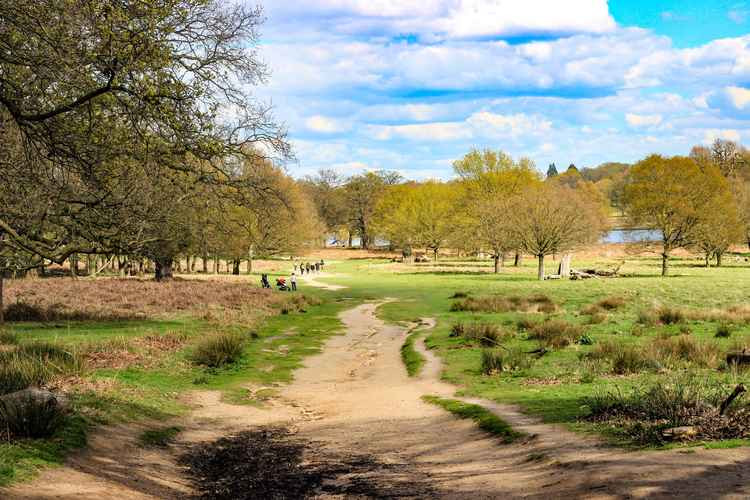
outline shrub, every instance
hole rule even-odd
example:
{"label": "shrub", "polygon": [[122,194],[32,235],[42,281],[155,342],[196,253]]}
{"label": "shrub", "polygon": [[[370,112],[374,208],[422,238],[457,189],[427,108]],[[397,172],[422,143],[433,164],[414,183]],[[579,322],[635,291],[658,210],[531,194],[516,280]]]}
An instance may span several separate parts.
{"label": "shrub", "polygon": [[453,326],[450,336],[454,337],[459,336],[471,342],[478,342],[485,347],[490,347],[498,345],[507,335],[497,325],[489,323],[471,323],[467,324],[459,323]]}
{"label": "shrub", "polygon": [[540,294],[527,297],[494,295],[475,297],[469,297],[454,302],[451,307],[451,311],[455,312],[462,311],[495,313],[515,311],[525,312],[532,311],[539,311],[554,312],[557,308],[550,298],[545,295]]}
{"label": "shrub", "polygon": [[731,336],[732,332],[731,328],[729,325],[723,324],[718,326],[715,335],[715,337],[720,338],[728,338]]}
{"label": "shrub", "polygon": [[669,325],[676,324],[683,322],[685,318],[685,314],[682,310],[677,308],[663,306],[657,312],[658,320],[663,324]]}
{"label": "shrub", "polygon": [[591,410],[587,420],[600,421],[616,421],[616,427],[636,441],[646,444],[661,444],[665,439],[663,431],[670,428],[690,425],[695,426],[699,435],[704,434],[708,437],[731,437],[733,433],[741,436],[746,430],[746,425],[740,425],[733,429],[729,428],[733,420],[723,421],[716,410],[728,393],[722,385],[706,378],[688,373],[657,382],[647,386],[638,386],[625,393],[620,390],[601,392],[584,399],[584,403]]}
{"label": "shrub", "polygon": [[33,439],[40,438],[47,438],[53,435],[60,425],[64,416],[62,409],[55,398],[38,398],[31,395],[26,395],[21,397],[0,399],[0,428],[12,437]]}
{"label": "shrub", "polygon": [[641,349],[637,346],[612,341],[608,341],[599,344],[589,353],[585,357],[589,359],[600,360],[608,360],[611,364],[611,372],[620,375],[626,375],[656,369],[658,368],[658,364]]}
{"label": "shrub", "polygon": [[655,311],[651,310],[642,310],[638,312],[637,323],[642,325],[649,326],[653,326],[658,324],[659,320],[658,316]]}
{"label": "shrub", "polygon": [[468,292],[458,291],[457,291],[449,298],[453,299],[466,298],[469,296]]}
{"label": "shrub", "polygon": [[233,363],[242,355],[244,344],[244,339],[238,335],[234,334],[222,333],[204,339],[197,344],[193,353],[190,359],[196,364],[214,368]]}
{"label": "shrub", "polygon": [[526,317],[524,318],[520,318],[516,323],[516,327],[519,332],[522,332],[532,330],[539,322],[538,320]]}
{"label": "shrub", "polygon": [[596,304],[602,309],[609,310],[609,311],[618,309],[626,303],[626,301],[623,297],[611,296],[601,300]]}
{"label": "shrub", "polygon": [[720,348],[714,342],[699,342],[695,338],[688,335],[679,335],[669,338],[660,338],[654,339],[650,347],[658,359],[662,360],[664,364],[669,364],[673,365],[680,362],[688,363],[702,367],[710,368],[714,368],[718,367],[723,357]]}
{"label": "shrub", "polygon": [[3,395],[25,389],[32,386],[41,386],[51,378],[52,374],[51,370],[37,359],[22,355],[17,352],[11,352],[0,355],[0,395]]}
{"label": "shrub", "polygon": [[465,331],[465,325],[462,323],[456,323],[451,327],[451,331],[450,332],[449,337],[455,338],[456,337],[461,337],[464,335]]}
{"label": "shrub", "polygon": [[588,324],[599,324],[604,323],[607,319],[607,315],[603,313],[599,312],[594,313],[589,316],[588,320]]}
{"label": "shrub", "polygon": [[534,339],[539,340],[545,347],[559,348],[567,346],[582,336],[583,329],[580,325],[576,325],[560,319],[553,319],[535,325],[530,331],[528,335],[529,339]]}
{"label": "shrub", "polygon": [[13,332],[5,330],[0,330],[0,344],[12,345],[18,343],[19,339],[17,334]]}
{"label": "shrub", "polygon": [[500,350],[484,349],[481,354],[481,372],[486,375],[502,372],[503,368],[503,360],[504,362],[503,354]]}

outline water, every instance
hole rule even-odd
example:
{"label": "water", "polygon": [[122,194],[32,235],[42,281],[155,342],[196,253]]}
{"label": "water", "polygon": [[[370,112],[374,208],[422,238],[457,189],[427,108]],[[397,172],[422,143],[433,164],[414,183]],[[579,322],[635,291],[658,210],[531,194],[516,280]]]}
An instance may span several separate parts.
{"label": "water", "polygon": [[627,229],[614,229],[603,236],[602,241],[604,243],[629,243],[643,241],[660,241],[662,236],[661,232],[657,230],[639,229],[635,229],[631,230]]}

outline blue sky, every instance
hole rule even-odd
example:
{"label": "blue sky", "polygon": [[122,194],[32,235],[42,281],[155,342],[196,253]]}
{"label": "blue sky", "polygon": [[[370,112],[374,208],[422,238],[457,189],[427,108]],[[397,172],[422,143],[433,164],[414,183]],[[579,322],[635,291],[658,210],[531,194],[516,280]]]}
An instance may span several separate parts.
{"label": "blue sky", "polygon": [[299,161],[288,168],[297,177],[328,167],[348,175],[371,169],[397,170],[410,179],[451,178],[451,163],[473,147],[498,149],[533,159],[542,171],[548,164],[593,166],[605,161],[636,161],[650,153],[685,154],[695,144],[709,143],[717,137],[750,143],[750,0],[634,0],[308,0],[301,2],[266,0],[262,55],[273,71],[269,83],[257,92],[260,98],[273,103],[277,117],[286,124]]}

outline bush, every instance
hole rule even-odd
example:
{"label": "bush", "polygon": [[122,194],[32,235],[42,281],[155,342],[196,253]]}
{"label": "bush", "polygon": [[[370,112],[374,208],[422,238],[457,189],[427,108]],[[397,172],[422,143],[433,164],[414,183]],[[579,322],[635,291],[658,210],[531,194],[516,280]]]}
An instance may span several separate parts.
{"label": "bush", "polygon": [[611,341],[600,343],[589,353],[585,357],[589,359],[600,360],[608,360],[611,364],[611,372],[620,375],[624,375],[657,369],[659,368],[658,363],[640,348],[637,346]]}
{"label": "bush", "polygon": [[715,335],[715,337],[720,338],[728,338],[731,336],[732,332],[731,328],[729,325],[723,324],[718,326]]}
{"label": "bush", "polygon": [[518,347],[507,349],[486,349],[482,351],[481,365],[482,373],[488,375],[505,371],[514,371],[526,369],[532,366],[534,360],[525,352]]}
{"label": "bush", "polygon": [[450,310],[453,312],[465,311],[470,312],[478,312],[497,313],[514,311],[525,312],[534,311],[555,312],[556,306],[547,295],[538,294],[527,297],[494,295],[475,297],[469,297],[453,302]]}
{"label": "bush", "polygon": [[12,345],[17,344],[19,340],[18,335],[13,332],[5,330],[0,330],[0,344]]}
{"label": "bush", "polygon": [[596,313],[591,314],[588,320],[589,325],[590,324],[599,324],[604,323],[607,319],[607,315],[603,313],[599,312],[594,312]]}
{"label": "bush", "polygon": [[538,320],[526,317],[519,319],[516,323],[516,327],[519,332],[522,332],[532,330],[539,322]]}
{"label": "bush", "polygon": [[658,316],[655,311],[651,310],[642,310],[638,312],[637,323],[645,326],[653,326],[658,324],[659,320]]}
{"label": "bush", "polygon": [[457,291],[449,298],[453,299],[466,298],[469,296],[468,292],[458,291]]}
{"label": "bush", "polygon": [[455,323],[451,328],[451,330],[449,336],[450,338],[460,337],[464,336],[465,330],[465,325],[462,323]]}
{"label": "bush", "polygon": [[611,296],[601,300],[596,304],[602,309],[608,310],[610,311],[615,310],[623,306],[626,302],[625,298],[615,296]]}
{"label": "bush", "polygon": [[45,438],[52,436],[59,427],[65,414],[55,398],[37,398],[31,395],[25,395],[18,398],[12,398],[0,399],[0,429],[9,434],[9,437],[30,439]]}
{"label": "bush", "polygon": [[233,363],[241,357],[244,347],[244,340],[241,336],[234,334],[222,333],[204,339],[197,344],[193,353],[190,359],[196,364],[214,368]]}
{"label": "bush", "polygon": [[458,323],[453,326],[451,332],[450,336],[455,338],[459,336],[471,342],[478,342],[485,347],[490,347],[498,345],[507,335],[497,325],[489,323],[472,323],[468,324]]}
{"label": "bush", "polygon": [[730,391],[719,383],[688,373],[654,383],[647,386],[634,387],[627,394],[619,390],[598,393],[583,400],[590,411],[587,420],[616,422],[615,428],[620,429],[633,440],[645,444],[660,444],[666,439],[663,430],[683,426],[695,426],[699,439],[702,433],[705,437],[731,437],[734,433],[738,436],[746,431],[746,425],[739,425],[732,430],[733,418],[725,420],[718,413],[717,408]]}
{"label": "bush", "polygon": [[712,342],[701,342],[688,335],[680,335],[669,338],[655,338],[650,346],[656,357],[662,361],[664,365],[674,365],[681,362],[707,368],[717,368],[723,359],[723,354],[718,345]]}
{"label": "bush", "polygon": [[481,370],[483,374],[490,375],[502,372],[504,358],[503,353],[499,350],[484,349],[481,354]]}
{"label": "bush", "polygon": [[38,342],[29,344],[24,344],[11,351],[0,352],[0,395],[9,393],[35,386],[40,387],[56,376],[79,375],[84,371],[84,364],[83,359],[77,352],[66,349],[62,346],[47,342]]}
{"label": "bush", "polygon": [[657,312],[658,320],[663,324],[669,325],[681,323],[685,320],[685,315],[683,311],[679,309],[665,306],[660,308]]}
{"label": "bush", "polygon": [[566,321],[558,319],[544,321],[546,322],[536,324],[529,332],[528,338],[539,340],[545,347],[559,348],[568,346],[583,335],[583,328],[579,325],[572,324]]}

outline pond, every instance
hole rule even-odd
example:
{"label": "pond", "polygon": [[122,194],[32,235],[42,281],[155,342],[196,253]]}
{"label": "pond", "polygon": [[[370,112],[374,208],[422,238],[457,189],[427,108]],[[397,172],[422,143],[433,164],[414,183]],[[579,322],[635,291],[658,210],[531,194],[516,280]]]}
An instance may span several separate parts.
{"label": "pond", "polygon": [[639,229],[615,229],[610,231],[602,237],[602,243],[629,243],[643,241],[659,241],[661,238],[661,232],[657,230]]}

